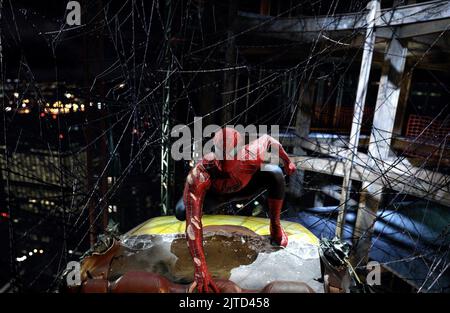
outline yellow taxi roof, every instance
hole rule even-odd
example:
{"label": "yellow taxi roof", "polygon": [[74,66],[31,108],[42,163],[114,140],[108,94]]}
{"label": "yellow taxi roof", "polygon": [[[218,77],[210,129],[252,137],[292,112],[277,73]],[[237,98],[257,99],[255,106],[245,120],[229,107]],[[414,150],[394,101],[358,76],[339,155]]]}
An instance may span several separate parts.
{"label": "yellow taxi roof", "polygon": [[[270,220],[266,218],[240,216],[226,215],[203,215],[202,220],[203,226],[218,226],[223,225],[242,226],[247,228],[262,236],[270,234],[269,228]],[[175,216],[162,216],[160,217],[152,218],[131,230],[127,234],[127,236],[164,234],[176,234],[185,232],[185,222],[177,220]],[[289,239],[295,239],[315,245],[319,244],[318,238],[302,225],[294,222],[285,221],[281,221],[282,226],[288,235]]]}

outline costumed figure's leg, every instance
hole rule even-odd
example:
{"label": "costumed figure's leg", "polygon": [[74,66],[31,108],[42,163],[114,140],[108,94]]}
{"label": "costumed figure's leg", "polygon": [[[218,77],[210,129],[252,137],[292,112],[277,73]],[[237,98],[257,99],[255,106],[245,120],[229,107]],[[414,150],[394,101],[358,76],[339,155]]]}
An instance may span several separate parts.
{"label": "costumed figure's leg", "polygon": [[255,174],[254,180],[263,182],[267,189],[268,197],[267,201],[268,205],[270,221],[271,242],[280,246],[286,247],[288,243],[288,237],[282,227],[280,221],[281,209],[282,209],[285,193],[285,182],[283,172],[279,166],[271,164],[265,164],[262,169]]}

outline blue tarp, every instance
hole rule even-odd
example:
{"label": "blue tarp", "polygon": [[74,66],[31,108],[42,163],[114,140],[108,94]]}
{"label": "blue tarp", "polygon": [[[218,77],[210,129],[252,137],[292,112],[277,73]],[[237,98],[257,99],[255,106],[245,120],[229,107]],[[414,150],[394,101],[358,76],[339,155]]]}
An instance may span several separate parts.
{"label": "blue tarp", "polygon": [[[372,239],[372,246],[369,256],[372,260],[377,261],[414,286],[424,292],[450,292],[450,259],[449,255],[450,239],[450,208],[424,201],[397,203],[384,210],[379,211]],[[337,212],[337,206],[330,207],[318,207],[305,210],[289,220],[299,222],[320,238],[334,238]],[[353,227],[356,217],[355,209],[350,209],[347,215],[344,239],[350,242]]]}

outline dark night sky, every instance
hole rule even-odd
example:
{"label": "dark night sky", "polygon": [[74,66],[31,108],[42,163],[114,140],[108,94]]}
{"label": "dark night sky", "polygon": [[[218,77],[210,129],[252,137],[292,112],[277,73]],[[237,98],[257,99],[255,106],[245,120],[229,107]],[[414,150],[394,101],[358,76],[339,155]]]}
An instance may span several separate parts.
{"label": "dark night sky", "polygon": [[5,3],[3,20],[4,50],[5,51],[4,60],[8,78],[16,78],[21,64],[28,65],[36,80],[37,81],[47,80],[52,81],[56,81],[55,62],[59,70],[59,80],[72,79],[76,77],[81,77],[80,64],[79,64],[82,57],[83,39],[82,37],[67,40],[70,31],[59,36],[60,40],[54,41],[55,53],[56,58],[53,57],[52,45],[55,35],[47,32],[51,32],[58,31],[61,27],[65,12],[66,1],[14,1],[11,8],[10,3]]}
{"label": "dark night sky", "polygon": [[[85,1],[86,5],[81,0],[81,27],[68,26],[65,22],[66,6],[68,1],[64,0],[40,1],[21,1],[4,2],[3,31],[4,40],[3,44],[5,69],[7,74],[7,78],[16,78],[20,76],[26,79],[24,70],[28,65],[36,82],[47,81],[61,81],[82,83],[86,81],[85,71],[87,59],[92,64],[98,65],[97,69],[101,70],[116,60],[116,54],[108,39],[109,33],[104,24],[103,13],[99,8],[105,8],[110,16],[114,15],[120,7],[121,1]],[[99,36],[103,37],[105,45],[102,53],[92,52],[92,44],[96,44]],[[120,31],[125,38],[130,30],[126,21]],[[118,15],[122,22],[122,16]],[[135,34],[139,35],[139,29]]]}

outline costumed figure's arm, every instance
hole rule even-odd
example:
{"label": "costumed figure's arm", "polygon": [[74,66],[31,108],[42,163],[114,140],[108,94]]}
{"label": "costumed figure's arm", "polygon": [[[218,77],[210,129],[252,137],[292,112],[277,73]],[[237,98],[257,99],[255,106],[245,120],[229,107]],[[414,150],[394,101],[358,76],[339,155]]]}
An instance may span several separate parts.
{"label": "costumed figure's arm", "polygon": [[192,292],[196,287],[198,292],[220,292],[212,279],[207,267],[203,246],[203,237],[202,222],[201,222],[203,202],[207,191],[210,187],[211,183],[209,175],[200,162],[192,169],[187,178],[184,190],[183,199],[186,210],[186,237],[190,253],[192,257],[195,269],[194,276],[194,281],[190,287],[188,292]]}
{"label": "costumed figure's arm", "polygon": [[296,166],[290,159],[288,155],[279,141],[272,137],[268,135],[263,135],[260,139],[265,146],[265,147],[266,152],[269,147],[273,154],[274,148],[279,151],[278,152],[279,156],[283,162],[284,166],[284,169],[287,175],[289,175],[293,174],[296,170]]}

